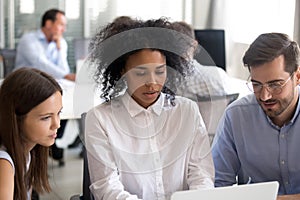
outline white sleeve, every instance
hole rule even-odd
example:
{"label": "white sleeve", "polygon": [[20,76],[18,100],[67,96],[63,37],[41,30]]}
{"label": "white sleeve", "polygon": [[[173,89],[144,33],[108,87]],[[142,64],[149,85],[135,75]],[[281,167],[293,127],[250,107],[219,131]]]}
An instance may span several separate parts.
{"label": "white sleeve", "polygon": [[[199,112],[196,110],[195,116],[197,116],[195,122],[196,126],[195,133],[196,134],[193,142],[190,156],[188,164],[187,182],[189,186],[189,189],[195,189],[214,188],[214,176],[215,172],[214,167],[211,151],[210,145],[209,138],[202,119]],[[198,109],[197,107],[194,109]]]}
{"label": "white sleeve", "polygon": [[[115,199],[122,200],[138,200],[138,196],[129,194],[129,192],[125,191],[122,183],[119,178],[117,166],[116,166],[113,154],[107,134],[103,128],[103,125],[101,121],[101,115],[94,110],[90,110],[87,114],[85,122],[85,141],[87,152],[89,171],[90,175],[91,183],[90,189],[94,196],[96,200],[111,200]],[[104,115],[106,113],[101,113]]]}
{"label": "white sleeve", "polygon": [[6,151],[0,150],[0,159],[4,159],[8,161],[9,161],[13,168],[14,172],[15,175],[15,169],[13,161],[11,157]]}

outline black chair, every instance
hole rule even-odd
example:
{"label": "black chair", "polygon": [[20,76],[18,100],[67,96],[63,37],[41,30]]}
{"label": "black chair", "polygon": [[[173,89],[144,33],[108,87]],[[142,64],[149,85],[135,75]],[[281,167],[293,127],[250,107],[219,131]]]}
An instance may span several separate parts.
{"label": "black chair", "polygon": [[80,125],[79,123],[80,135],[81,140],[82,138],[83,146],[82,152],[83,156],[83,177],[82,194],[78,195],[79,194],[72,196],[70,200],[94,200],[94,198],[90,191],[89,187],[91,184],[88,166],[87,151],[86,153],[84,134],[86,113],[83,113],[81,116]]}
{"label": "black chair", "polygon": [[9,73],[11,73],[12,72],[15,66],[16,49],[9,49],[3,48],[5,49],[0,49],[0,54],[3,60],[3,74],[5,78]]}

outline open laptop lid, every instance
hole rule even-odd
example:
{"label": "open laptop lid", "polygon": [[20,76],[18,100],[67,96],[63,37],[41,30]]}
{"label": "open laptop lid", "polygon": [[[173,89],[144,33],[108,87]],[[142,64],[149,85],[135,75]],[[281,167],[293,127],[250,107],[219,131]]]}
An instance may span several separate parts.
{"label": "open laptop lid", "polygon": [[272,182],[268,182],[251,184],[234,186],[221,187],[210,189],[196,190],[180,191],[176,192],[171,196],[171,200],[276,200],[278,191],[279,184],[276,180]]}

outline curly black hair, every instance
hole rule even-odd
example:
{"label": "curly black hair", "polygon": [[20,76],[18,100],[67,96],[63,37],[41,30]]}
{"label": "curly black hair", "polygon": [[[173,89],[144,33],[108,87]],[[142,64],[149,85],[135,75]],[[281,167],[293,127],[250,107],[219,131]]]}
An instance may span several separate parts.
{"label": "curly black hair", "polygon": [[129,56],[144,48],[160,51],[166,57],[166,64],[168,67],[166,84],[163,87],[162,92],[166,93],[168,97],[170,97],[172,103],[174,103],[177,85],[181,83],[185,77],[193,71],[193,68],[187,54],[188,50],[193,46],[193,40],[184,34],[177,32],[169,21],[165,18],[153,19],[145,21],[134,19],[130,19],[126,18],[126,23],[119,20],[108,24],[99,31],[91,40],[89,47],[89,55],[88,60],[97,68],[94,77],[96,82],[102,89],[101,97],[107,101],[108,101],[120,95],[120,93],[126,89],[126,85],[122,78],[121,72],[124,70],[126,62]]}

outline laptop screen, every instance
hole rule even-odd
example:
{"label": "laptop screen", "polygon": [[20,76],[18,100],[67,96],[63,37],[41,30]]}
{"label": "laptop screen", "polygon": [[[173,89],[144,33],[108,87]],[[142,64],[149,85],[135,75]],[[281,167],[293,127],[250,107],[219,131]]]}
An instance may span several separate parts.
{"label": "laptop screen", "polygon": [[276,200],[278,191],[279,184],[276,180],[272,182],[268,182],[251,184],[234,186],[221,187],[210,189],[196,190],[180,191],[176,192],[171,196],[171,200]]}

